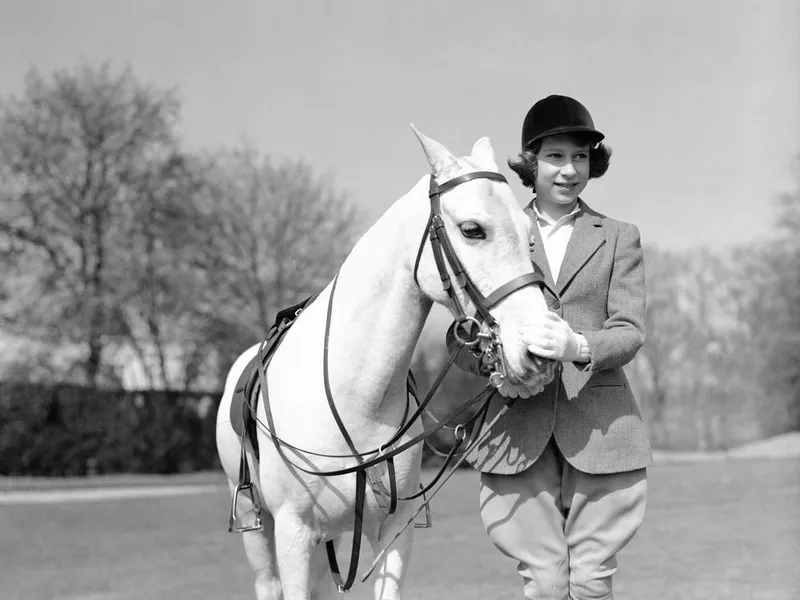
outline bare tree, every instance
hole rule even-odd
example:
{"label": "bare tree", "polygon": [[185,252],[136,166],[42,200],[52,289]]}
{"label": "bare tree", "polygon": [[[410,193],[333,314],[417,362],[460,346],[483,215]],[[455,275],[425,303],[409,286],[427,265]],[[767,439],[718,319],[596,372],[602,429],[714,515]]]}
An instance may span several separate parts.
{"label": "bare tree", "polygon": [[114,341],[126,335],[127,325],[118,290],[129,288],[131,214],[144,199],[158,197],[179,164],[174,133],[179,106],[170,92],[156,90],[140,83],[129,70],[114,74],[107,64],[99,68],[83,67],[74,71],[59,71],[47,80],[34,71],[27,76],[23,96],[2,101],[0,117],[0,183],[2,210],[0,217],[0,249],[7,275],[3,283],[4,297],[0,325],[8,331],[53,344],[76,344],[84,350],[81,361],[84,381],[95,384],[110,373],[103,353]]}
{"label": "bare tree", "polygon": [[777,197],[777,218],[775,235],[769,242],[737,249],[732,258],[731,268],[734,285],[730,296],[736,300],[738,320],[743,330],[742,341],[730,355],[731,362],[747,361],[738,372],[743,380],[741,387],[749,386],[753,388],[749,414],[761,424],[761,435],[772,435],[800,428],[800,155],[795,162],[796,187],[794,191]]}
{"label": "bare tree", "polygon": [[[10,98],[0,105],[0,201],[0,257],[5,275],[0,285],[0,330],[46,344],[44,351],[68,358],[70,348],[80,348],[78,381],[119,384],[119,372],[136,363],[142,386],[179,388],[217,385],[234,355],[262,336],[278,309],[320,289],[332,276],[350,248],[361,223],[355,207],[303,163],[290,161],[277,166],[248,148],[202,158],[180,152],[174,131],[180,109],[172,94],[142,85],[129,70],[116,74],[107,66],[57,72],[48,80],[31,71],[21,98]],[[62,365],[61,374],[69,373],[72,365]]]}
{"label": "bare tree", "polygon": [[646,251],[648,299],[646,317],[647,340],[629,370],[658,445],[705,450],[716,450],[800,427],[800,191],[779,198],[778,232],[770,242],[738,246],[715,252],[697,249],[682,253]]}
{"label": "bare tree", "polygon": [[649,248],[646,253],[648,299],[645,317],[646,341],[629,370],[634,385],[657,444],[661,446],[710,450],[726,445],[730,436],[725,428],[734,421],[729,416],[748,401],[752,393],[744,379],[757,371],[757,366],[747,353],[733,293],[737,273],[725,254],[698,249],[683,253],[656,251]]}
{"label": "bare tree", "polygon": [[742,318],[752,333],[762,356],[766,359],[765,370],[761,379],[763,388],[773,403],[779,403],[782,409],[774,417],[770,433],[780,433],[789,429],[800,429],[800,154],[795,159],[795,190],[777,197],[777,211],[776,234],[772,241],[742,260],[743,264],[754,264],[755,269],[748,269],[757,276]]}
{"label": "bare tree", "polygon": [[129,261],[125,266],[125,277],[118,288],[124,319],[124,335],[122,343],[134,352],[145,377],[147,387],[156,388],[184,389],[193,385],[198,377],[191,374],[195,362],[205,354],[197,343],[204,324],[197,314],[196,301],[203,282],[193,264],[195,237],[192,233],[192,224],[199,220],[194,198],[204,181],[195,162],[174,154],[172,159],[159,164],[136,192],[138,201],[129,204],[125,240],[129,253]]}
{"label": "bare tree", "polygon": [[300,161],[289,161],[277,166],[251,148],[246,147],[220,153],[208,159],[205,190],[201,197],[200,212],[204,215],[198,232],[197,257],[204,273],[203,305],[209,321],[209,333],[221,356],[220,369],[226,369],[233,358],[249,344],[259,340],[272,323],[276,311],[301,300],[324,287],[336,272],[349,251],[362,225],[358,211],[345,195],[333,191],[330,184],[316,177],[308,165]]}
{"label": "bare tree", "polygon": [[793,192],[782,195],[779,199],[779,214],[778,225],[784,237],[779,244],[783,260],[779,262],[779,271],[782,275],[780,292],[784,298],[787,311],[787,327],[784,338],[776,351],[780,357],[781,375],[793,391],[793,407],[794,427],[800,428],[800,154],[795,159],[795,188]]}
{"label": "bare tree", "polygon": [[686,255],[645,248],[645,260],[647,275],[647,297],[645,317],[646,340],[632,364],[626,369],[630,376],[638,398],[657,444],[670,445],[670,422],[679,409],[675,391],[684,385],[685,367],[691,324],[683,309],[685,293],[683,282],[689,261]]}

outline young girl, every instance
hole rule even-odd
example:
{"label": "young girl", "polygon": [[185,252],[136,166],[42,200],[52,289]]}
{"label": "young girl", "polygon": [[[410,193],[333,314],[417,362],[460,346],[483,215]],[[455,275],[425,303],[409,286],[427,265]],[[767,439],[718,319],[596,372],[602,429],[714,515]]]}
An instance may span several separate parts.
{"label": "young girl", "polygon": [[[608,169],[610,153],[585,106],[572,98],[553,95],[537,102],[526,115],[522,130],[522,153],[508,164],[536,194],[526,210],[532,221],[531,258],[545,275],[544,292],[551,312],[531,322],[525,333],[531,353],[560,362],[556,378],[538,394],[506,382],[499,390],[504,397],[519,397],[468,459],[481,472],[480,513],[488,534],[499,550],[516,561],[524,583],[524,598],[561,600],[611,599],[618,552],[632,539],[644,516],[646,500],[646,468],[652,461],[646,429],[622,368],[633,358],[644,339],[645,280],[639,229],[596,212],[579,198],[591,178],[601,177]],[[504,402],[498,397],[486,418],[488,424]]]}

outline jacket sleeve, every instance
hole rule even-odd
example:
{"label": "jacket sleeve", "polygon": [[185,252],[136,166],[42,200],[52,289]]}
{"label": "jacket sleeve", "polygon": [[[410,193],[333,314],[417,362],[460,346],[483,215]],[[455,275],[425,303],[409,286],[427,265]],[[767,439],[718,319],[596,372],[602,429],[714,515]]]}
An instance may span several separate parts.
{"label": "jacket sleeve", "polygon": [[576,365],[580,369],[586,371],[596,371],[621,367],[631,361],[644,342],[645,334],[644,324],[645,304],[645,276],[643,256],[639,231],[635,225],[624,224],[617,242],[608,293],[607,312],[608,316],[601,331],[580,331],[589,344],[591,358],[588,363]]}

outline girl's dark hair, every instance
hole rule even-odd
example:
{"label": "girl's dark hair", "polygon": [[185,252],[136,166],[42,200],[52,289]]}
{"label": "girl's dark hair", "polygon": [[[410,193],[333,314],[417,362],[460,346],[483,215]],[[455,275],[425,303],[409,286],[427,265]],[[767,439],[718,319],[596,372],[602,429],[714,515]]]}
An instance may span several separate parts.
{"label": "girl's dark hair", "polygon": [[[509,166],[519,177],[523,185],[535,191],[535,184],[537,173],[537,155],[542,145],[542,140],[538,140],[520,153],[516,159],[507,161]],[[590,179],[602,177],[608,169],[612,152],[611,148],[601,142],[590,149],[590,170],[589,175]],[[591,143],[591,139],[579,134],[571,134],[567,136],[575,143],[579,145]]]}

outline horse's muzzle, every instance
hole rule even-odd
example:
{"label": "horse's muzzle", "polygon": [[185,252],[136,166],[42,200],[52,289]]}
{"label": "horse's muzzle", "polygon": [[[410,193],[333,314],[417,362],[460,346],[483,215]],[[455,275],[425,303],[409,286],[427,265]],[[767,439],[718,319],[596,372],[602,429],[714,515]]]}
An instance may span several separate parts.
{"label": "horse's muzzle", "polygon": [[558,361],[541,357],[533,354],[525,350],[522,368],[522,372],[517,375],[511,374],[511,382],[523,385],[534,385],[539,384],[546,385],[552,381],[557,371]]}

